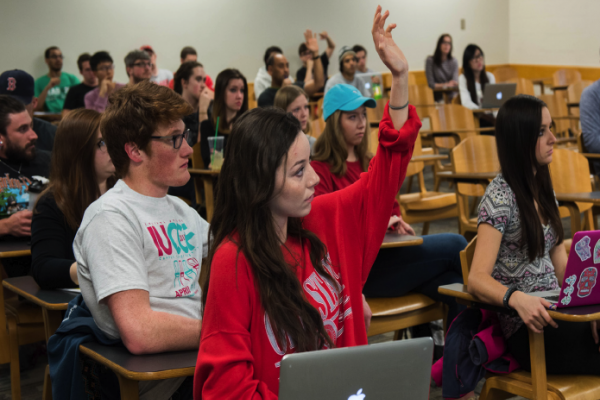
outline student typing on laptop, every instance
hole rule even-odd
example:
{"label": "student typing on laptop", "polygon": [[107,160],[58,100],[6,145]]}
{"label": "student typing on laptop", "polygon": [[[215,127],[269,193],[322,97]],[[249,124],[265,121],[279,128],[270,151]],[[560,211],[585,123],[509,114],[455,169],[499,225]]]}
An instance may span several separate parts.
{"label": "student typing on laptop", "polygon": [[521,95],[508,100],[499,111],[496,126],[498,154],[502,172],[489,185],[479,207],[478,236],[473,262],[468,281],[470,293],[487,303],[517,310],[518,316],[498,313],[500,324],[510,352],[525,370],[531,369],[527,327],[544,335],[546,347],[546,367],[549,374],[600,374],[600,355],[595,324],[580,323],[560,322],[560,326],[550,318],[547,309],[552,307],[550,302],[540,297],[535,297],[527,293],[559,289],[564,276],[567,258],[563,242],[564,234],[548,168],[556,139],[550,129],[552,120],[546,105],[540,100],[530,96]]}
{"label": "student typing on laptop", "polygon": [[[486,84],[490,83],[495,84],[495,77],[492,73],[485,71],[485,64],[483,52],[479,46],[470,43],[465,49],[463,56],[463,73],[459,77],[459,89],[461,104],[470,109],[480,109]],[[494,127],[495,116],[492,113],[478,114],[481,127]]]}

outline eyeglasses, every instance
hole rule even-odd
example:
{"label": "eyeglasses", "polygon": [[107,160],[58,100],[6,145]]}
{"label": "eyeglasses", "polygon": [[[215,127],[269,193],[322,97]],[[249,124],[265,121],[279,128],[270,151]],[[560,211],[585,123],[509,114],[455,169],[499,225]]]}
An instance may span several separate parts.
{"label": "eyeglasses", "polygon": [[102,152],[106,152],[107,149],[105,141],[102,139],[100,139],[96,145]]}
{"label": "eyeglasses", "polygon": [[97,67],[97,71],[100,71],[107,72],[111,70],[114,70],[114,65],[108,65],[110,66]]}
{"label": "eyeglasses", "polygon": [[158,140],[168,144],[170,141],[174,149],[177,150],[181,147],[184,139],[187,140],[191,131],[189,130],[191,129],[187,129],[181,134],[176,135],[158,136],[151,136],[150,138],[154,140]]}
{"label": "eyeglasses", "polygon": [[153,68],[153,64],[150,62],[141,62],[139,63],[134,63],[133,66],[140,67],[144,68],[145,67]]}
{"label": "eyeglasses", "polygon": [[479,60],[484,58],[483,54],[479,54],[478,56],[473,57],[472,61],[473,60]]}
{"label": "eyeglasses", "polygon": [[58,55],[54,54],[55,55],[51,55],[47,58],[54,59],[62,59],[64,58],[62,54]]}

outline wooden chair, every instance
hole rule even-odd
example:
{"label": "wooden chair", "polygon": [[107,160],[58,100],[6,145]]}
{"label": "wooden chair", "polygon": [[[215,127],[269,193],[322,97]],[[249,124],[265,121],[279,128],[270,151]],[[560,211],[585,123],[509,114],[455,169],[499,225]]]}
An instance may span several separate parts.
{"label": "wooden chair", "polygon": [[381,99],[376,100],[376,108],[366,108],[368,122],[372,124],[375,123],[377,126],[383,117],[384,109],[388,99],[381,98]]}
{"label": "wooden chair", "polygon": [[409,85],[409,103],[415,107],[418,114],[421,120],[429,117],[429,112],[431,108],[436,106],[432,89],[427,85]]}
{"label": "wooden chair", "polygon": [[[384,91],[388,91],[391,89],[392,81],[392,76],[391,72],[387,71],[382,73],[383,85]],[[416,77],[414,73],[413,72],[409,72],[408,79],[408,83],[409,85],[413,85],[417,84]]]}
{"label": "wooden chair", "polygon": [[524,94],[534,96],[535,96],[534,86],[532,81],[528,79],[524,78],[511,78],[504,81],[507,83],[516,83],[517,85],[516,91],[515,95]]}
{"label": "wooden chair", "polygon": [[257,100],[255,94],[254,88],[254,84],[253,82],[249,82],[247,83],[248,95],[248,109],[253,109],[257,107]]}
{"label": "wooden chair", "polygon": [[[516,396],[520,396],[530,399],[556,399],[591,400],[600,398],[600,377],[595,376],[553,375],[547,375],[543,334],[539,334],[529,331],[531,365],[532,369],[531,373],[520,370],[515,371],[509,374],[488,374],[480,395],[480,400],[496,400],[505,399]],[[477,240],[476,236],[460,254],[464,283],[468,285],[468,276],[472,263]]]}
{"label": "wooden chair", "polygon": [[572,69],[561,69],[556,71],[553,75],[553,86],[567,86],[571,84],[581,80],[581,74],[578,70]]}
{"label": "wooden chair", "polygon": [[[500,166],[498,158],[495,138],[491,136],[474,136],[465,139],[451,150],[452,168],[453,172],[496,172],[500,170]],[[472,198],[475,207],[478,198],[483,196],[485,192],[485,188],[481,185],[476,184],[458,183],[456,186],[456,190],[458,209],[459,233],[463,235],[468,232],[477,233],[477,217],[471,218],[472,210],[469,206],[469,198]]]}
{"label": "wooden chair", "polygon": [[493,70],[493,72],[492,72],[496,79],[496,82],[499,83],[507,82],[511,79],[515,79],[519,78],[518,76],[518,72],[514,68],[508,67],[501,67]]}
{"label": "wooden chair", "polygon": [[579,105],[582,93],[585,88],[591,85],[593,81],[586,80],[582,80],[572,84],[568,86],[567,91],[567,104],[569,115],[579,116],[579,112],[580,108]]}
{"label": "wooden chair", "polygon": [[42,309],[34,304],[27,301],[19,300],[16,296],[5,300],[4,289],[1,282],[5,276],[4,269],[0,263],[0,364],[10,363],[11,389],[11,396],[13,400],[21,400],[19,350],[19,346],[33,343],[45,341],[45,334]]}
{"label": "wooden chair", "polygon": [[569,138],[569,131],[572,130],[574,134],[579,131],[579,125],[578,127],[579,117],[577,116],[569,115],[564,91],[558,91],[553,94],[549,94],[539,95],[538,98],[545,102],[552,117],[555,126],[554,133],[561,138]]}
{"label": "wooden chair", "polygon": [[[423,222],[422,236],[428,234],[429,222],[433,221],[457,216],[456,196],[454,193],[428,192],[425,186],[423,174],[424,162],[411,162],[408,167],[406,177],[418,176],[420,191],[416,193],[409,193],[400,195],[398,199],[403,219],[410,224]],[[418,135],[414,147],[413,156],[417,156],[422,154],[421,135]]]}
{"label": "wooden chair", "polygon": [[[197,205],[205,205],[207,216],[207,221],[210,222],[214,213],[214,176],[210,174],[191,174],[194,182]],[[192,147],[193,151],[192,158],[192,169],[204,169],[205,167],[201,155],[200,143],[198,142]],[[202,192],[204,192],[204,197],[202,196]]]}
{"label": "wooden chair", "polygon": [[310,121],[311,127],[310,136],[317,138],[321,135],[325,128],[326,124],[321,114],[321,116],[320,117],[312,121]]}
{"label": "wooden chair", "polygon": [[[574,151],[565,149],[555,148],[553,155],[553,159],[549,167],[555,193],[559,194],[566,193],[580,193],[593,191],[588,160],[585,156]],[[592,210],[593,205],[590,203],[576,203],[577,209],[572,209],[565,207],[559,207],[561,218],[571,216],[571,234],[573,235],[581,225],[580,220],[580,214],[584,213],[584,230],[595,230],[595,222]]]}

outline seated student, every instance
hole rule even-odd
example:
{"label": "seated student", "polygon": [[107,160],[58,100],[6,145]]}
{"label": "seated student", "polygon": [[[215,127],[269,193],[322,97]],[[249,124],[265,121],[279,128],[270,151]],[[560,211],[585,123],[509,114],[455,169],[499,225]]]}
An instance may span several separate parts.
{"label": "seated student", "polygon": [[90,65],[90,61],[91,57],[87,52],[79,56],[77,63],[80,73],[84,77],[83,82],[75,86],[71,87],[67,94],[62,112],[62,116],[63,118],[72,110],[85,107],[84,99],[86,94],[98,86],[98,79],[94,73]]}
{"label": "seated student", "polygon": [[[318,44],[312,34],[312,31],[308,30],[304,34],[306,41],[299,46],[299,53],[300,59],[303,65],[297,72],[294,84],[302,88],[311,95],[324,91],[324,85],[327,79],[327,72],[330,58],[335,48],[335,44],[325,31],[319,34],[320,38],[326,40],[328,45],[326,50],[319,56],[318,53]],[[309,44],[311,47],[309,50]]]}
{"label": "seated student", "polygon": [[115,170],[107,151],[106,145],[99,129],[101,114],[93,110],[79,109],[73,111],[61,121],[57,133],[55,147],[52,157],[50,184],[40,196],[35,205],[31,229],[32,265],[32,275],[41,288],[46,289],[76,287],[78,283],[77,274],[77,265],[73,251],[73,241],[87,207],[115,184],[114,174]]}
{"label": "seated student", "polygon": [[[471,44],[466,47],[463,56],[463,73],[459,77],[459,88],[461,104],[470,109],[480,109],[482,103],[484,88],[487,83],[495,84],[495,76],[491,73],[485,71],[484,55],[481,49],[477,45]],[[491,113],[479,114],[480,127],[493,127],[495,123],[495,116]]]}
{"label": "seated student", "polygon": [[[583,142],[587,150],[592,153],[600,153],[600,79],[583,90],[580,100],[580,117],[582,132],[582,136]],[[600,160],[589,160],[593,163],[594,174],[600,175]]]}
{"label": "seated student", "polygon": [[79,79],[75,76],[61,71],[63,66],[63,56],[61,50],[55,46],[51,46],[45,50],[44,57],[49,70],[48,74],[42,76],[35,81],[35,95],[38,99],[38,104],[35,111],[47,111],[53,113],[61,113],[65,100],[67,94],[70,88],[80,83]]}
{"label": "seated student", "polygon": [[[439,38],[433,56],[428,56],[425,65],[425,70],[428,86],[432,89],[439,89],[449,87],[457,87],[459,78],[458,75],[459,68],[457,59],[452,56],[452,37],[448,34],[442,34]],[[434,97],[435,101],[439,101],[443,100],[443,93],[434,92]],[[450,98],[454,97],[457,93],[453,92],[449,94]]]}
{"label": "seated student", "polygon": [[[78,278],[84,300],[100,330],[112,339],[120,338],[132,354],[158,353],[168,351],[198,349],[201,326],[199,277],[201,259],[205,257],[209,225],[196,212],[182,201],[167,194],[168,187],[182,185],[191,178],[186,166],[192,151],[185,139],[186,133],[181,117],[191,113],[191,107],[178,95],[168,88],[154,84],[148,80],[136,85],[129,86],[113,94],[101,122],[100,128],[118,176],[122,177],[115,186],[88,207],[75,238],[74,251],[78,266]],[[140,394],[152,391],[152,399],[169,399],[176,390],[186,389],[188,395],[181,398],[191,398],[192,379],[176,378],[159,381],[139,382]]]}
{"label": "seated student", "polygon": [[188,142],[192,147],[198,140],[200,123],[208,118],[207,113],[208,103],[202,103],[202,109],[199,108],[201,104],[200,100],[205,87],[206,75],[202,64],[196,61],[190,61],[182,63],[176,73],[173,81],[175,82],[174,87],[175,92],[181,95],[190,105],[195,112],[183,118],[186,128],[190,130],[188,138]]}
{"label": "seated student", "polygon": [[257,103],[258,107],[268,107],[273,106],[275,96],[277,92],[284,84],[284,80],[289,77],[289,63],[287,59],[283,54],[273,53],[267,61],[267,71],[271,78],[271,86],[263,91],[258,98]]}
{"label": "seated student", "polygon": [[163,86],[168,86],[173,79],[173,73],[166,69],[159,69],[157,63],[157,56],[153,48],[149,45],[145,45],[139,48],[144,51],[150,56],[150,60],[152,64],[151,69],[151,74],[150,81]]}
{"label": "seated student", "polygon": [[[198,399],[250,398],[277,399],[279,366],[283,356],[290,353],[367,344],[361,289],[382,242],[395,195],[403,179],[421,123],[413,106],[391,109],[386,106],[380,129],[379,149],[368,170],[355,185],[330,195],[313,198],[319,179],[311,166],[309,145],[297,119],[278,109],[254,109],[246,113],[235,123],[218,184],[216,207],[211,227],[212,240],[209,252],[209,272],[203,288],[203,328],[194,380],[194,397]],[[405,57],[392,39],[390,26],[384,36],[384,25],[388,12],[381,18],[379,6],[374,20],[373,37],[382,60],[395,77],[390,96],[390,107],[401,107],[408,102],[407,76],[408,66]]]}
{"label": "seated student", "polygon": [[[267,48],[263,58],[265,65],[264,67],[260,67],[255,78],[254,83],[254,88],[255,98],[258,100],[263,91],[270,87],[272,83],[272,79],[271,75],[267,71],[267,63],[271,55],[275,53],[280,54],[284,54],[280,47],[272,46]],[[294,82],[291,76],[284,81],[286,85],[291,84]]]}
{"label": "seated student", "polygon": [[496,126],[496,143],[502,172],[488,185],[479,207],[477,244],[468,281],[468,291],[486,303],[516,311],[518,316],[498,313],[500,324],[510,352],[525,370],[531,370],[528,328],[537,333],[543,333],[546,350],[546,370],[548,374],[573,374],[600,375],[600,356],[596,320],[590,324],[562,321],[557,324],[547,313],[552,304],[542,298],[532,296],[527,293],[558,289],[565,278],[567,255],[563,242],[564,234],[548,165],[552,162],[552,152],[556,139],[551,130],[552,120],[550,113],[542,101],[530,96],[520,95],[508,100],[499,110]]}
{"label": "seated student", "polygon": [[352,48],[356,55],[357,65],[357,74],[362,75],[366,75],[370,76],[371,82],[375,84],[383,84],[383,80],[382,75],[371,69],[367,67],[367,50],[362,45],[356,44]]}
{"label": "seated student", "polygon": [[55,135],[57,128],[56,126],[47,121],[34,117],[34,111],[38,103],[37,99],[34,95],[34,80],[32,76],[26,72],[21,70],[6,71],[0,75],[0,95],[9,95],[19,100],[24,103],[27,111],[33,122],[33,131],[37,134],[36,148],[44,151],[52,152],[53,148]]}
{"label": "seated student", "polygon": [[310,115],[308,94],[300,88],[294,85],[290,86],[286,86],[278,91],[274,103],[274,107],[281,109],[294,115],[300,123],[302,131],[306,134],[309,141],[309,143],[312,153],[313,146],[317,139],[311,136],[310,137],[311,126],[309,119]]}
{"label": "seated student", "polygon": [[126,85],[114,82],[113,83],[114,69],[113,58],[105,51],[101,51],[94,54],[90,60],[90,66],[98,80],[98,84],[96,88],[87,93],[84,98],[85,108],[94,110],[100,112],[104,111],[108,103],[108,98],[113,92],[122,88]]}
{"label": "seated student", "polygon": [[152,76],[152,69],[154,64],[152,62],[148,52],[140,50],[134,50],[129,52],[124,59],[127,74],[129,78],[128,85],[134,85],[145,80],[151,80]]}
{"label": "seated student", "polygon": [[356,72],[357,68],[357,61],[356,54],[352,48],[344,46],[340,49],[339,62],[339,70],[340,72],[329,78],[325,87],[325,94],[333,87],[338,84],[348,84],[356,88],[365,96],[370,97],[371,95],[370,91],[365,88],[364,81],[358,77]]}
{"label": "seated student", "polygon": [[[197,61],[198,59],[197,53],[195,49],[190,46],[185,46],[181,51],[180,56],[180,60],[181,64],[190,61]],[[206,75],[206,88],[213,92],[214,90],[213,82],[210,76]],[[174,90],[174,80],[170,80],[168,87]]]}
{"label": "seated student", "polygon": [[215,90],[215,97],[212,107],[212,113],[210,118],[203,121],[200,126],[200,142],[201,154],[205,167],[208,168],[210,164],[210,149],[208,143],[208,137],[215,137],[217,118],[219,118],[219,136],[224,136],[224,152],[227,147],[228,138],[232,128],[233,124],[242,114],[248,110],[248,95],[246,78],[236,69],[227,69],[220,72],[216,79]]}
{"label": "seated student", "polygon": [[[462,235],[448,234],[424,235],[422,245],[413,247],[382,249],[379,252],[362,292],[368,297],[397,297],[412,291],[424,294],[437,301],[442,301],[448,305],[448,321],[453,321],[460,309],[455,299],[438,293],[438,286],[455,283],[463,283],[459,252],[468,244]],[[361,174],[367,171],[370,158],[368,151],[368,125],[365,107],[376,107],[375,101],[361,96],[355,88],[349,85],[341,84],[331,89],[325,96],[323,117],[327,120],[325,129],[315,144],[311,164],[320,179],[320,183],[315,187],[315,197],[340,190],[359,180]],[[394,207],[389,216],[388,229],[393,229],[402,234],[408,233],[414,235],[414,230],[402,220],[398,203],[394,201]]]}
{"label": "seated student", "polygon": [[[32,127],[32,120],[23,102],[11,96],[0,95],[0,185],[3,189],[2,194],[2,206],[0,206],[0,236],[4,239],[17,237],[28,238],[31,234],[31,226],[32,212],[28,209],[29,203],[29,186],[37,176],[47,179],[49,175],[50,153],[46,151],[36,149],[37,136]],[[5,271],[9,277],[28,275],[31,263],[30,257],[13,259],[3,259],[2,263]]]}

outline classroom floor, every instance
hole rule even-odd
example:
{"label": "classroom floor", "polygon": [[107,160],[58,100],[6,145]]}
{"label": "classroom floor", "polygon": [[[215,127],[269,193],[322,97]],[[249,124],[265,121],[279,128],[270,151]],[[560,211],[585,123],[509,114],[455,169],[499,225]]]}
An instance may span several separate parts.
{"label": "classroom floor", "polygon": [[[21,380],[22,400],[41,400],[45,367],[48,359],[44,356],[39,356],[34,367],[21,372]],[[430,223],[429,234],[442,233],[458,233],[458,222],[455,218]],[[11,399],[10,380],[10,373],[8,364],[0,365],[0,400],[6,400]],[[388,333],[370,338],[369,343],[378,343],[393,340],[393,333]],[[433,174],[430,167],[425,169],[425,182],[428,190],[433,190]],[[442,389],[431,387],[430,400],[442,400]],[[569,218],[563,220],[563,225],[565,232],[565,237],[570,237],[570,229]],[[422,224],[415,224],[414,228],[418,236],[421,232]],[[442,184],[441,191],[454,192],[446,184]],[[484,381],[481,381],[475,392],[479,393]],[[402,193],[406,193],[406,181],[402,188]],[[411,190],[417,191],[416,182]],[[521,397],[515,397],[509,400],[522,399]]]}

